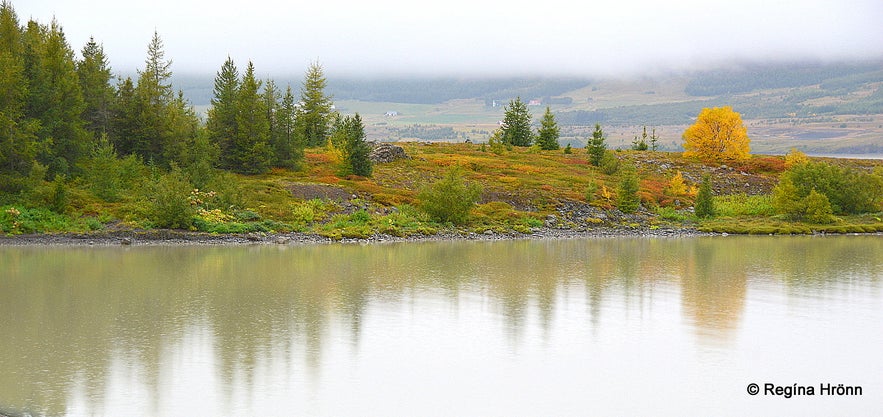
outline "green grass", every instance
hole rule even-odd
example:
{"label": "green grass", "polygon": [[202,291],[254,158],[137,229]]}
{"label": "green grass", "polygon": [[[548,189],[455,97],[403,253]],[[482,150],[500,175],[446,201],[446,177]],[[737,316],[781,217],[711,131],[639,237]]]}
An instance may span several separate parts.
{"label": "green grass", "polygon": [[771,216],[777,214],[772,204],[772,199],[770,195],[756,195],[750,196],[743,194],[734,194],[736,195],[716,196],[713,199],[716,216],[721,217],[760,216]]}
{"label": "green grass", "polygon": [[883,222],[873,216],[850,216],[838,219],[836,223],[824,225],[785,221],[775,217],[718,218],[702,221],[699,227],[699,231],[736,234],[767,235],[771,234],[780,235],[824,233],[838,234],[857,233],[870,233],[883,232]]}

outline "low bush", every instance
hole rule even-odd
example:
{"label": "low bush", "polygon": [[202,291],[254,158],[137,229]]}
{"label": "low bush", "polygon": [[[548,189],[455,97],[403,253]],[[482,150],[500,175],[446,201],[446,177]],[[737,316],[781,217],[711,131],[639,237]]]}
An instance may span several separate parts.
{"label": "low bush", "polygon": [[442,179],[423,189],[418,195],[419,207],[434,220],[444,223],[462,224],[466,222],[470,212],[479,198],[481,191],[479,185],[467,183],[458,168],[448,170]]}

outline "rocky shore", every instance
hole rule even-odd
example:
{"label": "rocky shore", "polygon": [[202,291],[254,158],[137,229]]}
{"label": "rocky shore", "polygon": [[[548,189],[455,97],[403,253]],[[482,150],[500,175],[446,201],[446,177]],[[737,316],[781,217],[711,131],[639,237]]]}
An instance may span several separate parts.
{"label": "rocky shore", "polygon": [[545,227],[532,229],[530,233],[509,232],[501,233],[489,231],[482,233],[458,231],[445,231],[432,235],[418,235],[403,237],[379,234],[364,239],[348,238],[337,240],[315,234],[301,233],[285,233],[213,234],[180,230],[142,230],[99,232],[80,234],[31,234],[8,236],[0,236],[0,245],[13,246],[38,245],[117,246],[170,245],[247,245],[251,244],[284,245],[299,245],[345,243],[359,243],[363,244],[393,242],[450,241],[454,240],[471,241],[491,241],[529,239],[559,239],[625,237],[686,237],[712,235],[692,228],[668,228],[632,227],[599,227],[580,229]]}

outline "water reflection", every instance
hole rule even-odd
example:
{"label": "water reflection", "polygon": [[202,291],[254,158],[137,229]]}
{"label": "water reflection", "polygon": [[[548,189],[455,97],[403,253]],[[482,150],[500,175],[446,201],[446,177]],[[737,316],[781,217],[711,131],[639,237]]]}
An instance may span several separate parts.
{"label": "water reflection", "polygon": [[169,387],[189,378],[186,374],[214,374],[219,396],[229,410],[250,410],[237,399],[259,395],[239,390],[265,386],[276,371],[316,385],[331,365],[322,357],[344,346],[352,357],[360,357],[366,322],[380,328],[402,326],[400,309],[407,308],[414,317],[425,311],[447,311],[459,322],[489,322],[482,331],[499,331],[513,351],[531,344],[535,335],[549,344],[573,331],[568,326],[585,322],[597,340],[605,327],[640,321],[673,297],[680,302],[680,316],[697,342],[728,345],[737,333],[751,282],[784,283],[793,294],[821,291],[844,282],[879,283],[883,240],[873,237],[810,238],[616,239],[567,241],[449,242],[363,246],[357,245],[315,246],[68,248],[0,247],[0,395],[0,409],[60,416],[80,407],[90,414],[102,414],[127,380],[135,378],[147,394],[139,408],[146,415],[167,414]]}

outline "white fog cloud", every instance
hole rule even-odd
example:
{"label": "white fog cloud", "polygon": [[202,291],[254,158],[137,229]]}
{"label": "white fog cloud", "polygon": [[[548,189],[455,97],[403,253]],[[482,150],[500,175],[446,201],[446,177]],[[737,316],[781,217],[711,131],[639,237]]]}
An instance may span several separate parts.
{"label": "white fog cloud", "polygon": [[216,72],[228,54],[243,65],[250,58],[261,73],[300,73],[317,57],[329,73],[481,75],[498,74],[556,75],[560,74],[609,75],[706,66],[735,61],[810,59],[818,60],[883,58],[883,5],[877,0],[830,0],[772,1],[748,0],[737,2],[632,0],[575,2],[568,0],[500,1],[463,0],[429,3],[402,0],[298,2],[264,0],[199,2],[166,0],[118,2],[98,0],[87,3],[32,0],[14,6],[23,24],[29,17],[45,23],[54,17],[61,23],[73,48],[78,51],[91,35],[103,44],[114,68],[125,72],[141,66],[154,28],[161,34],[175,71]]}

